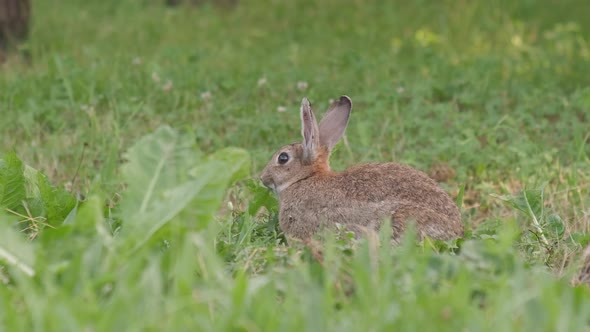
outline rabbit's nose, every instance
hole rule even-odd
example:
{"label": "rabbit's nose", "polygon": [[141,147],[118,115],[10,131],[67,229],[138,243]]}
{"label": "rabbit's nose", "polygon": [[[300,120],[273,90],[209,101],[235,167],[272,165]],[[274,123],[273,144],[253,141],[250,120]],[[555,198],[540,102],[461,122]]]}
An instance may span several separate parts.
{"label": "rabbit's nose", "polygon": [[264,175],[263,173],[260,177],[261,182],[267,187],[269,186],[270,182],[268,177]]}
{"label": "rabbit's nose", "polygon": [[268,177],[266,173],[266,169],[264,169],[261,173],[259,177],[259,178],[264,185],[267,186],[267,183],[265,183],[269,180],[267,179]]}
{"label": "rabbit's nose", "polygon": [[266,169],[264,169],[261,174],[260,177],[260,179],[264,186],[268,187],[269,189],[273,184],[273,180],[269,173]]}

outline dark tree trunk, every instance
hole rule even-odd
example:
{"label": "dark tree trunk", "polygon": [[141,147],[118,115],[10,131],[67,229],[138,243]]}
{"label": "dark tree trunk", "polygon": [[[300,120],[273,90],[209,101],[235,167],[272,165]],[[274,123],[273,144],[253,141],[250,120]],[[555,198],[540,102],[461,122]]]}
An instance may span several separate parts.
{"label": "dark tree trunk", "polygon": [[3,57],[3,53],[21,41],[27,38],[29,27],[29,22],[31,6],[30,0],[0,0],[0,61]]}

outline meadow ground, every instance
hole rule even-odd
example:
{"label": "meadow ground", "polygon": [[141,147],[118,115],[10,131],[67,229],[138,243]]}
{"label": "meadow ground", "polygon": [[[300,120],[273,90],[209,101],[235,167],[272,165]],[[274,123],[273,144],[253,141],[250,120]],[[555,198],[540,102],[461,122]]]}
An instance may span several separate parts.
{"label": "meadow ground", "polygon": [[[402,1],[242,1],[234,6],[195,6],[165,7],[162,1],[101,1],[63,0],[59,4],[35,1],[31,37],[20,49],[29,60],[13,53],[0,68],[0,206],[5,210],[0,219],[0,331],[225,330],[269,331],[334,330],[374,331],[387,330],[589,330],[590,289],[570,286],[582,249],[590,240],[590,6],[587,1]],[[350,239],[347,233],[326,235],[323,264],[316,261],[308,248],[295,244],[287,246],[277,226],[276,201],[256,180],[259,172],[278,146],[300,140],[299,103],[304,95],[311,99],[318,115],[341,93],[351,96],[354,106],[345,141],[336,148],[330,163],[338,170],[359,162],[395,160],[443,176],[441,185],[459,202],[468,231],[465,240],[417,243],[409,237],[400,247],[378,246],[372,241]]]}

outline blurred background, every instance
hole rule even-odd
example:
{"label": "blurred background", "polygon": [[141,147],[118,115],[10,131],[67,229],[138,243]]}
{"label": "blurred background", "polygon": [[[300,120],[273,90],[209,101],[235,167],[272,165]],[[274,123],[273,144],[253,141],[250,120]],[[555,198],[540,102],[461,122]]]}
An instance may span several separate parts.
{"label": "blurred background", "polygon": [[206,153],[225,146],[245,147],[252,155],[254,173],[261,169],[278,146],[300,139],[298,107],[302,97],[309,96],[319,117],[331,99],[347,93],[355,103],[345,143],[336,150],[331,162],[338,169],[364,160],[398,160],[435,173],[441,171],[452,192],[463,182],[475,187],[518,187],[525,183],[557,178],[563,164],[588,173],[590,102],[590,2],[585,0],[501,1],[307,1],[106,0],[102,1],[68,0],[54,1],[0,0],[2,63],[0,67],[0,151],[15,150],[29,164],[38,167],[59,183],[70,183],[74,173],[81,175],[73,187],[84,190],[99,176],[105,182],[120,163],[121,152],[137,138],[165,123],[196,135],[195,143]]}

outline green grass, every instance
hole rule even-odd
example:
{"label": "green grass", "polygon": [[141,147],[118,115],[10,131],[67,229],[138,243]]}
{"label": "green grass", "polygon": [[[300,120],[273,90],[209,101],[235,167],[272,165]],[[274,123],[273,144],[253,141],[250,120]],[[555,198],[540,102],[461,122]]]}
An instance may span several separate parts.
{"label": "green grass", "polygon": [[[0,331],[267,330],[487,330],[562,331],[589,330],[590,292],[586,286],[570,286],[581,249],[590,241],[590,27],[587,1],[542,2],[428,1],[244,1],[232,9],[211,6],[166,8],[160,0],[94,2],[65,0],[58,5],[36,0],[31,37],[20,49],[31,54],[31,64],[15,54],[0,69],[0,206],[5,210],[0,220]],[[461,197],[463,219],[469,230],[465,240],[417,243],[410,236],[400,247],[378,246],[374,241],[349,239],[347,234],[326,234],[321,265],[314,257],[314,250],[295,243],[287,246],[277,226],[276,201],[256,181],[260,171],[277,147],[300,139],[298,105],[306,95],[320,114],[340,94],[350,95],[354,105],[345,143],[338,146],[330,161],[336,170],[361,162],[396,160],[426,171],[442,163],[457,175],[441,185],[455,197]]]}

